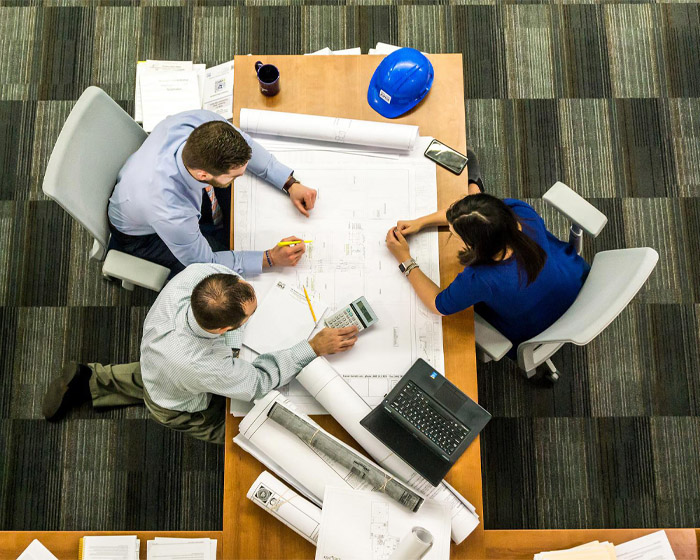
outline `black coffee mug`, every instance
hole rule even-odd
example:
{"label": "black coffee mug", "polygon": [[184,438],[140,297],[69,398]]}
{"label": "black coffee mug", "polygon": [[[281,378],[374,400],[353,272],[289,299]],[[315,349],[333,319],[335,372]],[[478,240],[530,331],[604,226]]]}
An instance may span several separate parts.
{"label": "black coffee mug", "polygon": [[260,61],[255,62],[255,68],[259,83],[261,93],[266,96],[273,96],[279,93],[280,89],[280,74],[278,68],[271,64],[264,64]]}

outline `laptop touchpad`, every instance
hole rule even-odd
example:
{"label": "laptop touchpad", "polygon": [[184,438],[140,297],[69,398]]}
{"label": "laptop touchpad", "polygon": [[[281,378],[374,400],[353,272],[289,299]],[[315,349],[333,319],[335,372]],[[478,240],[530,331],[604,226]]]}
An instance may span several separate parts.
{"label": "laptop touchpad", "polygon": [[448,383],[443,383],[440,388],[439,387],[435,393],[435,399],[446,407],[447,409],[456,414],[466,400],[464,394]]}

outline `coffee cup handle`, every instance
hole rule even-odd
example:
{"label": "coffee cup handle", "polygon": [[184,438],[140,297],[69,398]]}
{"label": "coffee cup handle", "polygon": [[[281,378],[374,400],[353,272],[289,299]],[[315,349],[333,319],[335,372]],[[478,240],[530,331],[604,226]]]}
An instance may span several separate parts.
{"label": "coffee cup handle", "polygon": [[256,73],[258,72],[261,66],[263,66],[263,63],[261,61],[257,61],[255,64],[255,69]]}

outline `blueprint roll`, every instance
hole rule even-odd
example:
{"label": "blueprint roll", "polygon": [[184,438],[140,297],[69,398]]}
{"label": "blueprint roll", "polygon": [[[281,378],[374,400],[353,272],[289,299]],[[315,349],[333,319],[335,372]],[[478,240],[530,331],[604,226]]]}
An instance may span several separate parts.
{"label": "blueprint roll", "polygon": [[316,545],[321,521],[321,509],[298,494],[267,471],[263,471],[250,488],[247,494],[248,499],[289,527],[312,544]]}
{"label": "blueprint roll", "polygon": [[450,507],[451,515],[451,539],[459,545],[479,524],[479,519],[474,506],[444,481],[437,487],[433,486],[360,424],[361,419],[371,412],[371,408],[336,371],[323,357],[314,360],[301,371],[296,378],[299,382],[369,454],[382,467],[426,497],[444,503]]}
{"label": "blueprint roll", "polygon": [[311,115],[242,108],[240,114],[240,125],[241,129],[252,134],[258,134],[306,139],[311,140],[405,151],[412,151],[419,136],[419,130],[417,126]]}
{"label": "blueprint roll", "polygon": [[399,543],[397,547],[389,558],[389,560],[420,560],[427,552],[431,547],[433,543],[433,535],[427,530],[421,527],[414,527]]}

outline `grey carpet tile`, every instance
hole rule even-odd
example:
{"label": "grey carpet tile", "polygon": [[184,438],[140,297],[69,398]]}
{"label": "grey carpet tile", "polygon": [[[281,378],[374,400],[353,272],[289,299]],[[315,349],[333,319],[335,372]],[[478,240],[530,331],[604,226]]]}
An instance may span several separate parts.
{"label": "grey carpet tile", "polygon": [[609,55],[612,96],[616,98],[634,98],[657,97],[662,93],[662,76],[659,69],[657,38],[654,28],[658,20],[655,6],[647,4],[620,4],[603,6],[607,46]]}

